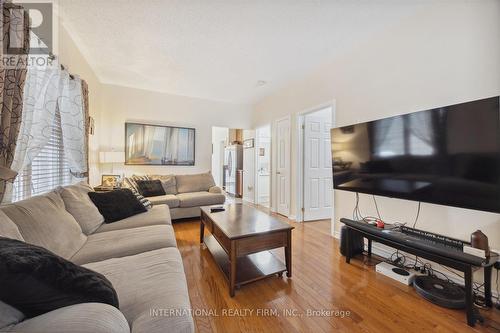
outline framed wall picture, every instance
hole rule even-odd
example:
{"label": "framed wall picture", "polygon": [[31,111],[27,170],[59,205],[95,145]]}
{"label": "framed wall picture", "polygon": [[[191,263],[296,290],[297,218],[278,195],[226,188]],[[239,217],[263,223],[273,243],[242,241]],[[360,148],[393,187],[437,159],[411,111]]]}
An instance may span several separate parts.
{"label": "framed wall picture", "polygon": [[101,185],[102,187],[113,188],[117,187],[119,185],[121,177],[120,175],[102,175],[101,180]]}
{"label": "framed wall picture", "polygon": [[244,148],[253,148],[254,146],[254,140],[253,138],[251,139],[244,140],[243,145]]}
{"label": "framed wall picture", "polygon": [[188,166],[195,166],[195,146],[196,130],[192,128],[177,127],[145,124],[133,123],[125,123],[125,165],[132,165]]}

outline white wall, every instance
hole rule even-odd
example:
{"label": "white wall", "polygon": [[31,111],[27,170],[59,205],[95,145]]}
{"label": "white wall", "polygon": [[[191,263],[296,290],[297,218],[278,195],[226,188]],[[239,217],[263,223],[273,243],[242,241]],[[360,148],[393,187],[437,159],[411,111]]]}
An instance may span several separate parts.
{"label": "white wall", "polygon": [[[255,107],[254,122],[255,127],[291,113],[293,125],[296,113],[335,100],[336,104],[336,125],[340,126],[441,106],[492,96],[500,95],[500,1],[455,1],[451,2],[428,2],[428,7],[348,54],[323,66],[301,80],[295,82],[259,102]],[[480,229],[487,234],[493,247],[500,248],[500,215],[428,204],[423,205],[418,227],[424,229],[467,240],[473,231]],[[416,211],[416,203],[397,199],[380,198],[379,206],[385,220],[413,221]],[[354,195],[346,192],[336,191],[334,202],[335,219],[352,216]],[[362,196],[361,207],[365,214],[374,214],[374,208],[368,196]],[[295,196],[295,169],[292,162],[292,202]],[[292,142],[292,161],[295,160],[295,148],[297,143],[295,138]],[[296,137],[295,129],[292,125],[292,136]]]}
{"label": "white wall", "polygon": [[164,174],[185,174],[211,171],[212,139],[212,126],[236,128],[251,128],[251,106],[212,101],[118,86],[112,85],[102,85],[102,107],[101,122],[103,129],[99,146],[103,150],[124,151],[124,122],[133,122],[192,127],[196,128],[196,137],[195,166],[115,166],[114,170],[116,174],[126,173],[124,175],[153,173]]}

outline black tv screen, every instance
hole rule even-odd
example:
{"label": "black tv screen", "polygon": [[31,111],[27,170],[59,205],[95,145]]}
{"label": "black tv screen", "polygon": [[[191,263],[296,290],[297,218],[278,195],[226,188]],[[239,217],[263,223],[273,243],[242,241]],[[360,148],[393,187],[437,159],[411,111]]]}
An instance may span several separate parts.
{"label": "black tv screen", "polygon": [[334,189],[344,190],[479,210],[500,213],[500,96],[428,110],[344,127],[331,129]]}

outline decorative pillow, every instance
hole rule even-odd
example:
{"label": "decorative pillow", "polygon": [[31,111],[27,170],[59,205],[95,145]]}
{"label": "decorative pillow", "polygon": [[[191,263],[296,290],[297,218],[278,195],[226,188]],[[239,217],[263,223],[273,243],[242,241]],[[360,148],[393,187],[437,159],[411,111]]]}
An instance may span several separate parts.
{"label": "decorative pillow", "polygon": [[0,210],[0,236],[3,237],[19,240],[24,241],[24,240],[17,226],[4,212]]}
{"label": "decorative pillow", "polygon": [[138,180],[147,180],[150,178],[147,176],[132,175],[131,177],[125,177],[123,180],[123,187],[131,189],[132,191],[139,192],[139,189],[137,183]]}
{"label": "decorative pillow", "polygon": [[143,196],[137,192],[133,192],[136,197],[143,206],[147,209],[151,209],[153,205],[151,201]]}
{"label": "decorative pillow", "polygon": [[123,180],[122,184],[122,188],[127,188],[133,191],[134,192],[138,192],[137,184],[136,183],[133,179],[129,177],[125,177]]}
{"label": "decorative pillow", "polygon": [[36,246],[16,240],[0,237],[0,299],[6,303],[22,312],[27,317],[34,317],[59,308],[80,303],[92,302],[105,303],[118,308],[119,303],[117,294],[112,285],[103,275],[83,267],[74,264],[41,247]]}
{"label": "decorative pillow", "polygon": [[189,175],[182,175],[176,176],[177,188],[178,193],[197,192],[208,191],[211,187],[216,185],[212,175],[210,172],[205,173]]}
{"label": "decorative pillow", "polygon": [[109,223],[121,220],[134,215],[147,211],[143,204],[142,205],[130,189],[119,189],[111,191],[99,193],[97,192],[89,192],[88,194],[93,203],[96,205],[99,211],[104,217],[106,223]]}
{"label": "decorative pillow", "polygon": [[59,192],[65,204],[66,210],[74,217],[81,227],[83,232],[87,235],[92,234],[104,221],[104,217],[99,212],[97,208],[89,198],[88,193],[93,191],[92,187],[85,182],[81,182],[74,185],[63,187],[59,187],[57,191]]}
{"label": "decorative pillow", "polygon": [[166,194],[177,194],[177,186],[176,179],[175,175],[150,175],[149,178],[153,180],[157,179],[161,181],[163,187]]}
{"label": "decorative pillow", "polygon": [[138,180],[137,183],[139,190],[140,194],[141,194],[146,197],[152,197],[164,195],[166,194],[163,188],[162,184],[160,180]]}

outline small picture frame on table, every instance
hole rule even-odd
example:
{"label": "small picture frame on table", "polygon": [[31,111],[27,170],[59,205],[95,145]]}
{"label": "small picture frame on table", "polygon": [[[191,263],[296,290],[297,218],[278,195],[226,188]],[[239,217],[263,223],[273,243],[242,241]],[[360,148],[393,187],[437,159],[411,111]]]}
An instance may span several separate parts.
{"label": "small picture frame on table", "polygon": [[115,188],[119,187],[121,176],[119,175],[102,175],[101,180],[101,186],[105,188]]}

